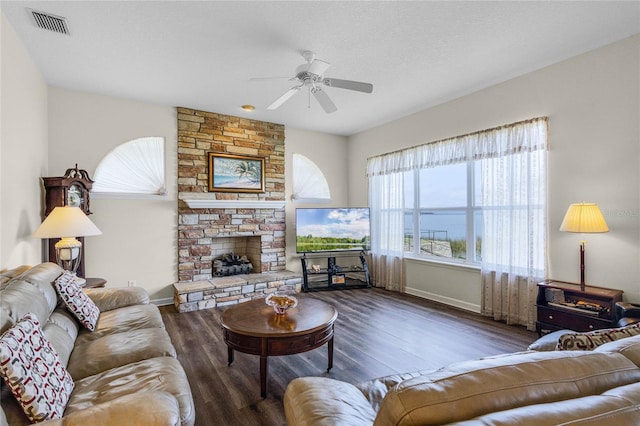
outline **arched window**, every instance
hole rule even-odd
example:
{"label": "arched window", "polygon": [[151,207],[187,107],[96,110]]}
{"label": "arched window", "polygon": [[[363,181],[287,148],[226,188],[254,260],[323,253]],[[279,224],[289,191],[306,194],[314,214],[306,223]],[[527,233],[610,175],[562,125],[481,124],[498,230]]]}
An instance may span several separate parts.
{"label": "arched window", "polygon": [[317,165],[312,161],[303,155],[294,153],[293,156],[293,185],[292,200],[299,202],[323,202],[330,201],[331,197],[328,184],[324,175]]}
{"label": "arched window", "polygon": [[91,194],[96,195],[100,198],[120,197],[127,198],[144,198],[148,196],[161,196],[166,194],[165,177],[164,137],[144,137],[125,142],[117,147],[103,158],[96,169]]}

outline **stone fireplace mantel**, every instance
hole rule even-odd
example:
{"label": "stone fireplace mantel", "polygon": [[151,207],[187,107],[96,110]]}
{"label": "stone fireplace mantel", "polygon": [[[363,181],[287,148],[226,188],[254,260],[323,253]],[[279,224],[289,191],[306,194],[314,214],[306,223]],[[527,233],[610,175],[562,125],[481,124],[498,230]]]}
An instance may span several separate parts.
{"label": "stone fireplace mantel", "polygon": [[220,200],[216,199],[216,194],[212,193],[182,192],[184,193],[179,193],[179,199],[185,202],[189,208],[197,209],[202,208],[220,208],[224,209],[231,208],[262,209],[284,209],[287,201],[281,200]]}

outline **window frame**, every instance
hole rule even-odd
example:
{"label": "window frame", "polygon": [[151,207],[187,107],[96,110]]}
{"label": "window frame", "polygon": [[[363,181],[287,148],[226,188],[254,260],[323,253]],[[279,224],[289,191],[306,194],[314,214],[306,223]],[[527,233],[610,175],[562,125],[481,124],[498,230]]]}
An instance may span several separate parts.
{"label": "window frame", "polygon": [[[405,207],[405,218],[411,215],[412,219],[412,233],[411,237],[412,245],[411,250],[404,252],[405,256],[413,258],[450,264],[480,267],[481,263],[480,254],[476,255],[476,224],[475,217],[477,212],[482,212],[482,208],[476,202],[476,179],[475,168],[480,166],[480,160],[470,160],[465,162],[466,186],[466,205],[462,207],[452,207],[444,206],[432,208],[420,207],[420,171],[425,169],[414,169],[405,173],[412,174],[413,186],[413,208]],[[464,259],[455,257],[444,257],[421,252],[420,241],[421,237],[420,224],[420,216],[425,213],[439,211],[460,211],[465,213],[465,231],[466,251]]]}

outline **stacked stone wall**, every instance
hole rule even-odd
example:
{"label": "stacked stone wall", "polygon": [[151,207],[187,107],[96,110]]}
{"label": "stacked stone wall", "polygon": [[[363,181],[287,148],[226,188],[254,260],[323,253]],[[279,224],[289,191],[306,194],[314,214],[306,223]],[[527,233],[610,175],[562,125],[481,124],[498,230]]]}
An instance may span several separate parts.
{"label": "stacked stone wall", "polygon": [[[265,193],[215,192],[215,198],[219,200],[272,200],[281,201],[285,199],[285,150],[283,125],[179,107],[177,111],[178,125],[178,193],[207,193],[209,180],[208,159],[209,152],[264,157]],[[210,279],[212,270],[212,245],[216,237],[261,236],[261,251],[260,268],[262,272],[284,271],[286,266],[285,245],[285,214],[283,209],[264,208],[254,209],[237,208],[203,209],[192,209],[182,200],[178,200],[178,272],[179,282],[191,282]]]}

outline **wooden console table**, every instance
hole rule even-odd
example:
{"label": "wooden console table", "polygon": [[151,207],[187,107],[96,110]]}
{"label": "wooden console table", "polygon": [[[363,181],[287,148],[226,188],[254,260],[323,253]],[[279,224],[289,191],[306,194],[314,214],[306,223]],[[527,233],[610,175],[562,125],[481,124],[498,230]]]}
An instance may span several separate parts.
{"label": "wooden console table", "polygon": [[[615,303],[622,300],[623,291],[592,286],[586,286],[583,292],[578,284],[552,280],[547,280],[538,284],[536,332],[540,335],[562,329],[568,329],[581,332],[614,327],[616,320]],[[585,308],[591,306],[592,310]],[[553,297],[557,294],[557,299]]]}
{"label": "wooden console table", "polygon": [[224,340],[228,347],[228,363],[230,367],[234,359],[234,350],[260,356],[260,375],[261,397],[265,399],[267,391],[268,357],[275,356],[297,354],[317,348],[328,342],[328,371],[332,368],[333,360],[333,347],[334,323],[338,314],[334,307],[319,300],[309,298],[299,297],[298,307],[292,308],[284,315],[276,315],[272,307],[266,305],[264,299],[258,299],[231,306],[224,311],[221,317],[221,322],[223,329]]}

